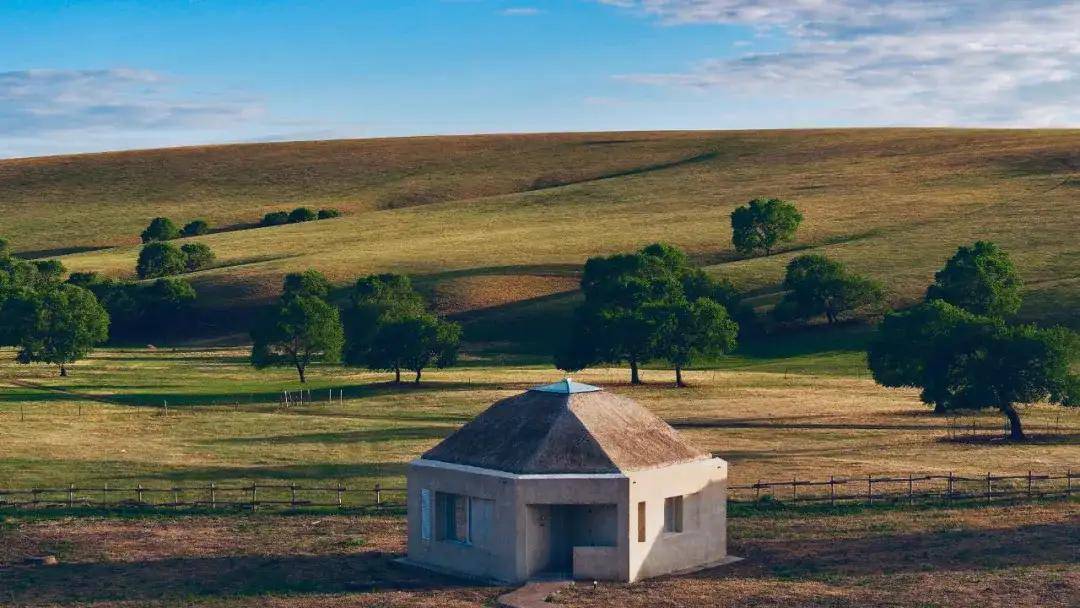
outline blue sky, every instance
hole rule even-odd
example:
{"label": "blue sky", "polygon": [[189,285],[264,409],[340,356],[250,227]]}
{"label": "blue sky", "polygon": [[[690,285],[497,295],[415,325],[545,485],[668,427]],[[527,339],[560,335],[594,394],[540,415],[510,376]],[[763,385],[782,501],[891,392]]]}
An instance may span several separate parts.
{"label": "blue sky", "polygon": [[1080,124],[1080,47],[1080,2],[1029,0],[555,0],[543,2],[488,0],[146,0],[0,0],[0,157],[221,142],[480,132],[660,129],[707,129],[895,125],[1068,126]]}

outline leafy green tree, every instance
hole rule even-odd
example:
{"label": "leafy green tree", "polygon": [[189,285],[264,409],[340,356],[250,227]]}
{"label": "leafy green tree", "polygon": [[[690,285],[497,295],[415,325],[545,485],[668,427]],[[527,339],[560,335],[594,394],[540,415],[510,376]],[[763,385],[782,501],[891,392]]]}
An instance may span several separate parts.
{"label": "leafy green tree", "polygon": [[366,367],[368,360],[368,355],[379,329],[380,324],[392,318],[414,317],[425,313],[427,308],[425,301],[414,289],[407,276],[395,274],[380,274],[363,277],[358,280],[350,297],[350,305],[346,310],[343,318],[346,335],[346,343],[343,359],[346,365]]}
{"label": "leafy green tree", "polygon": [[198,236],[206,234],[209,230],[209,225],[205,220],[197,219],[186,224],[181,231],[181,236],[186,237]]}
{"label": "leafy green tree", "polygon": [[186,243],[179,248],[184,257],[185,271],[192,272],[208,267],[216,257],[211,248],[207,244],[194,242],[196,243]]}
{"label": "leafy green tree", "polygon": [[13,312],[19,323],[17,343],[20,348],[16,360],[21,363],[42,362],[57,365],[61,376],[67,376],[67,366],[91,353],[94,347],[108,339],[109,315],[90,291],[70,284],[61,284],[40,292],[33,292],[22,295],[15,306],[6,308],[5,312]]}
{"label": "leafy green tree", "polygon": [[744,206],[737,208],[731,213],[732,241],[737,251],[748,254],[760,250],[768,256],[778,244],[791,240],[804,217],[793,204],[774,198],[756,198]]}
{"label": "leafy green tree", "polygon": [[251,361],[256,368],[285,365],[296,367],[301,384],[306,381],[305,375],[308,365],[313,361],[335,362],[339,359],[344,339],[339,313],[337,309],[320,298],[306,295],[284,298],[261,318],[251,332],[253,343]]}
{"label": "leafy green tree", "polygon": [[309,208],[304,207],[300,207],[291,211],[288,216],[288,223],[297,223],[311,221],[318,219],[317,213]]}
{"label": "leafy green tree", "polygon": [[1015,440],[1026,439],[1016,404],[1046,400],[1069,406],[1080,405],[1080,378],[1070,369],[1077,355],[1077,335],[1062,328],[1043,329],[1028,325],[1010,326],[994,318],[976,315],[941,300],[934,300],[903,312],[892,313],[886,316],[868,350],[868,363],[876,381],[884,386],[920,388],[923,402],[934,405],[936,412],[993,408],[1000,410],[1010,422],[1010,437]]}
{"label": "leafy green tree", "polygon": [[880,307],[884,299],[883,289],[877,282],[848,272],[843,264],[820,255],[805,255],[794,258],[788,264],[783,285],[787,291],[773,313],[779,321],[787,321],[796,319],[807,320],[825,314],[828,324],[834,324],[842,314],[863,309]]}
{"label": "leafy green tree", "polygon": [[727,309],[721,304],[713,300],[702,297],[692,301],[683,300],[647,306],[647,314],[658,329],[656,349],[656,356],[672,364],[675,370],[677,387],[685,387],[681,371],[697,358],[704,356],[719,356],[735,349],[739,328],[738,324],[729,317]]}
{"label": "leafy green tree", "polygon": [[141,239],[143,243],[148,243],[156,241],[163,241],[172,240],[181,237],[180,229],[168,218],[164,217],[158,217],[153,219],[147,227],[141,234]]}
{"label": "leafy green tree", "polygon": [[555,356],[556,366],[569,372],[599,362],[617,363],[625,361],[629,364],[632,384],[641,384],[639,368],[642,363],[670,352],[661,346],[675,342],[668,334],[674,325],[659,323],[652,311],[669,309],[687,301],[695,301],[701,298],[734,298],[730,284],[715,281],[691,265],[685,253],[671,245],[656,243],[634,253],[590,258],[586,263],[581,283],[586,301],[576,310],[569,345]]}
{"label": "leafy green tree", "polygon": [[68,277],[67,282],[74,285],[88,289],[97,284],[101,283],[103,280],[98,272],[94,271],[80,271],[78,272],[72,272]]}
{"label": "leafy green tree", "polygon": [[67,270],[59,260],[37,260],[32,262],[36,269],[41,280],[47,283],[59,283]]}
{"label": "leafy green tree", "polygon": [[284,211],[276,211],[265,214],[260,222],[260,226],[266,227],[269,226],[274,226],[283,225],[289,223],[289,213]]}
{"label": "leafy green tree", "polygon": [[379,325],[367,355],[367,367],[375,370],[394,371],[396,384],[401,382],[401,369],[414,371],[414,383],[420,384],[422,370],[433,365],[440,368],[455,364],[462,332],[458,324],[443,320],[430,313],[424,313],[417,315],[401,316],[385,320]]}
{"label": "leafy green tree", "polygon": [[159,242],[151,242],[142,247],[136,265],[136,274],[141,279],[154,278],[184,273],[187,269],[187,255],[171,243]]}
{"label": "leafy green tree", "polygon": [[283,297],[289,297],[303,295],[315,297],[325,300],[329,297],[332,286],[326,277],[321,273],[312,269],[297,273],[291,273],[285,276],[283,287]]}
{"label": "leafy green tree", "polygon": [[328,219],[335,218],[341,216],[341,212],[339,210],[332,208],[328,208],[324,209],[320,209],[317,215],[318,219]]}
{"label": "leafy green tree", "polygon": [[942,300],[975,314],[1002,318],[1016,313],[1021,305],[1022,282],[1008,254],[991,242],[979,241],[970,246],[960,246],[957,251],[935,275],[935,282],[927,289],[926,300]]}
{"label": "leafy green tree", "polygon": [[168,337],[182,334],[190,325],[194,312],[193,306],[196,299],[196,292],[188,282],[177,277],[161,278],[147,284],[100,278],[94,273],[73,273],[67,282],[90,289],[109,313],[111,320],[110,333],[114,339],[146,340],[151,338]]}

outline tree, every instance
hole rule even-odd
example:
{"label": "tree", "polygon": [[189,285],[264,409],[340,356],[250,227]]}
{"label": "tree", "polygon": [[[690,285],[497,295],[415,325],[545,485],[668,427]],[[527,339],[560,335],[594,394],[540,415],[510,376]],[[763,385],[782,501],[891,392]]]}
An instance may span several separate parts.
{"label": "tree", "polygon": [[748,254],[761,250],[768,256],[775,246],[792,239],[803,217],[793,204],[774,198],[756,198],[744,206],[737,208],[731,213],[732,241],[737,251]]}
{"label": "tree", "polygon": [[312,269],[297,273],[291,273],[285,276],[283,286],[283,297],[288,297],[304,295],[316,297],[325,300],[330,296],[331,285],[327,278],[321,273]]}
{"label": "tree", "polygon": [[141,239],[143,243],[148,243],[156,241],[164,241],[171,240],[181,237],[180,231],[177,227],[169,218],[163,217],[158,217],[153,219],[145,230],[141,234]]}
{"label": "tree", "polygon": [[288,223],[297,223],[316,220],[318,217],[315,211],[305,207],[300,207],[291,211],[288,216]]}
{"label": "tree", "polygon": [[341,216],[341,212],[339,210],[332,208],[328,208],[324,209],[321,209],[318,211],[317,218],[321,220],[322,219],[328,219],[335,218]]}
{"label": "tree", "polygon": [[160,278],[148,284],[99,278],[95,273],[73,273],[67,282],[89,289],[108,312],[111,319],[110,332],[113,338],[140,339],[177,334],[188,326],[197,294],[188,282],[180,278]]}
{"label": "tree", "polygon": [[59,283],[66,271],[66,269],[59,260],[35,260],[32,263],[36,269],[40,280],[47,283]]}
{"label": "tree", "polygon": [[153,278],[183,273],[187,268],[187,256],[179,249],[170,243],[158,242],[152,242],[144,246],[140,252],[136,266],[136,274],[140,279]]}
{"label": "tree", "polygon": [[335,362],[339,359],[344,339],[340,318],[337,309],[320,298],[307,295],[284,298],[259,321],[251,333],[253,344],[251,357],[252,365],[259,369],[271,366],[288,365],[296,368],[301,384],[306,381],[305,374],[307,366],[314,361]]}
{"label": "tree", "polygon": [[14,307],[8,308],[4,312],[14,311],[19,321],[18,344],[20,348],[16,360],[21,363],[42,362],[57,365],[61,376],[67,376],[67,366],[89,354],[95,346],[108,339],[109,315],[90,291],[70,284],[61,284],[41,292],[25,294]]}
{"label": "tree", "polygon": [[841,263],[819,255],[805,255],[794,258],[788,264],[783,286],[788,290],[773,312],[778,320],[785,321],[797,319],[806,320],[824,314],[829,324],[837,322],[841,314],[881,305],[884,298],[883,289],[876,281],[849,273]]}
{"label": "tree", "polygon": [[926,300],[942,300],[975,314],[1002,318],[1016,313],[1020,307],[1022,283],[1009,255],[991,242],[979,241],[970,246],[960,246],[957,251],[935,275],[935,282],[927,289]]}
{"label": "tree", "polygon": [[729,283],[715,281],[691,265],[684,252],[668,244],[656,243],[634,253],[590,258],[586,263],[581,283],[586,300],[575,312],[570,341],[555,357],[556,367],[571,371],[599,362],[616,363],[626,361],[630,367],[632,384],[641,384],[639,368],[642,362],[662,356],[661,344],[678,341],[667,335],[675,325],[658,323],[655,312],[703,298],[734,299],[734,292]]}
{"label": "tree", "polygon": [[1062,328],[1044,329],[1033,326],[1008,326],[999,319],[973,314],[941,300],[934,300],[906,311],[886,315],[868,349],[868,363],[876,381],[885,386],[922,388],[921,400],[935,406],[935,412],[997,408],[1009,419],[1011,439],[1022,440],[1026,437],[1015,404],[1045,400],[1071,406],[1080,405],[1080,380],[1070,367],[1077,354],[1077,335]]}
{"label": "tree", "polygon": [[346,343],[343,359],[346,365],[367,366],[368,354],[381,324],[391,319],[417,316],[426,312],[426,304],[421,296],[414,290],[407,276],[395,274],[381,274],[363,277],[357,280],[350,298],[350,305],[343,318],[346,335]]}
{"label": "tree", "polygon": [[406,369],[415,372],[414,383],[419,385],[422,370],[433,364],[440,368],[451,365],[455,362],[461,339],[461,329],[458,324],[442,320],[430,313],[404,316],[385,320],[379,325],[366,358],[367,367],[375,370],[394,371],[396,383],[400,383],[401,370]]}
{"label": "tree", "polygon": [[216,257],[210,247],[203,243],[186,243],[179,248],[184,257],[184,261],[185,269],[189,272],[200,270],[210,265]]}
{"label": "tree", "polygon": [[265,214],[260,222],[260,226],[264,227],[281,225],[289,223],[289,213],[284,211],[278,211]]}
{"label": "tree", "polygon": [[696,358],[703,356],[716,356],[730,352],[735,349],[739,326],[729,316],[725,307],[716,301],[702,297],[692,301],[685,300],[648,306],[647,314],[658,328],[656,350],[656,355],[672,364],[675,370],[677,387],[685,387],[681,371]]}
{"label": "tree", "polygon": [[183,227],[180,234],[184,237],[200,236],[207,233],[209,229],[208,223],[205,220],[197,219],[190,222]]}

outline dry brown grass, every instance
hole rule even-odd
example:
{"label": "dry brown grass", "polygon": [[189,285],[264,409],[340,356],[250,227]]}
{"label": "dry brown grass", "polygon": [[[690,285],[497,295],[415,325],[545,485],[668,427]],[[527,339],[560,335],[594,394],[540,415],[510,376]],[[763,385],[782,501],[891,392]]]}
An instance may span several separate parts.
{"label": "dry brown grass", "polygon": [[[390,561],[404,552],[404,528],[402,519],[332,515],[279,516],[250,514],[237,516],[157,516],[149,518],[12,518],[0,530],[0,589],[10,605],[164,606],[197,604],[223,606],[387,606],[458,607],[488,605],[503,589],[477,586],[400,567]],[[839,515],[802,513],[730,519],[731,553],[747,558],[738,564],[680,577],[664,577],[632,585],[579,585],[555,598],[560,605],[576,607],[623,606],[995,606],[1069,606],[1080,591],[1080,571],[1076,559],[1080,534],[1080,506],[1076,502],[960,509],[864,511]],[[58,554],[62,565],[50,568],[20,566],[26,556]]]}

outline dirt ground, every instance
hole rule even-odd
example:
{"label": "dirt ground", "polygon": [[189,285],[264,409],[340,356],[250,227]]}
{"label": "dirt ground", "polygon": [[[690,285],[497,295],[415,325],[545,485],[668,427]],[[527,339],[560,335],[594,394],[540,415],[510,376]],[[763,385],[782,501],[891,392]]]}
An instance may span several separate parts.
{"label": "dirt ground", "polygon": [[[404,523],[402,518],[321,514],[165,515],[126,517],[49,516],[9,513],[0,529],[0,603],[12,606],[256,606],[455,607],[490,606],[503,589],[475,585],[398,566],[393,560],[403,553]],[[664,577],[632,585],[580,583],[552,600],[562,605],[578,607],[627,606],[1075,606],[1080,594],[1080,502],[942,509],[866,510],[841,514],[784,512],[731,518],[731,553],[747,559],[735,565],[679,577]],[[55,566],[27,565],[27,557],[55,554],[61,563]]]}

